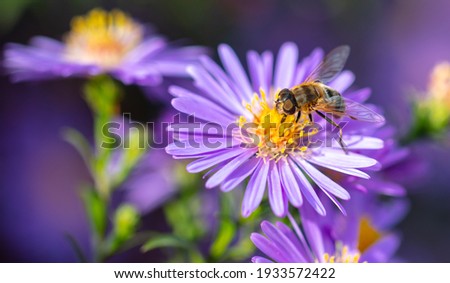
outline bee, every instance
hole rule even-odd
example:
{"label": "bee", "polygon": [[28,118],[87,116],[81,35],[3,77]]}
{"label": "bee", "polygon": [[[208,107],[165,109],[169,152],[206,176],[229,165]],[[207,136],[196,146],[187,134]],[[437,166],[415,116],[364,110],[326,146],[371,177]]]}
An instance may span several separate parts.
{"label": "bee", "polygon": [[290,115],[296,115],[296,121],[298,121],[303,113],[309,118],[310,123],[314,122],[312,114],[314,112],[331,124],[339,129],[339,143],[346,154],[348,152],[342,138],[342,128],[333,120],[324,113],[328,113],[335,117],[339,118],[346,116],[352,119],[367,122],[380,123],[384,123],[384,117],[368,108],[360,104],[342,96],[339,92],[326,84],[331,81],[341,72],[350,53],[350,46],[344,45],[334,49],[326,55],[319,65],[315,68],[304,82],[289,89],[285,88],[278,93],[278,97],[275,103],[278,112],[283,115],[282,122]]}

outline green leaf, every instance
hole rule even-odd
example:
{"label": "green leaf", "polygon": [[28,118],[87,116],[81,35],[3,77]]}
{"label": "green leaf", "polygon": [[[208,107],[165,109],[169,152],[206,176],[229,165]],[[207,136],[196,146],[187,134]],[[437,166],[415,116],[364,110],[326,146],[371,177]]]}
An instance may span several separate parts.
{"label": "green leaf", "polygon": [[85,163],[88,168],[91,169],[91,163],[93,159],[93,155],[91,147],[89,143],[83,135],[78,131],[74,129],[70,128],[64,128],[62,131],[62,135],[64,140],[71,144],[77,151],[81,156]]}
{"label": "green leaf", "polygon": [[169,247],[176,248],[180,248],[188,250],[190,249],[190,247],[189,243],[181,239],[174,235],[170,234],[154,234],[141,248],[141,249],[144,253],[157,248]]}
{"label": "green leaf", "polygon": [[139,222],[139,215],[137,211],[133,206],[127,204],[123,204],[116,210],[113,223],[114,227],[114,231],[109,238],[109,242],[108,253],[111,254],[115,252],[123,246],[128,240],[132,239],[135,234],[137,226]]}
{"label": "green leaf", "polygon": [[210,249],[210,254],[213,258],[217,259],[221,257],[227,250],[229,245],[235,236],[236,228],[235,223],[229,219],[223,219],[220,224],[220,227],[217,236]]}
{"label": "green leaf", "polygon": [[94,231],[97,238],[102,239],[105,235],[107,224],[107,208],[106,203],[103,199],[99,197],[96,191],[87,189],[82,192],[82,198],[84,202],[85,207],[90,223],[92,231]]}

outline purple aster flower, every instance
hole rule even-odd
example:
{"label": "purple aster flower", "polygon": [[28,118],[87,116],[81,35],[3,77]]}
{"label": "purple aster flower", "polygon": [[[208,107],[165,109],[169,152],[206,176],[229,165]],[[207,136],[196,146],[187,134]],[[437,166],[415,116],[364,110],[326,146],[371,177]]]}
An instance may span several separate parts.
{"label": "purple aster flower", "polygon": [[252,233],[251,239],[258,249],[268,257],[254,256],[251,261],[260,263],[267,262],[354,262],[386,262],[391,260],[401,241],[396,233],[388,231],[405,215],[409,204],[403,199],[394,199],[387,203],[377,199],[375,194],[365,195],[357,192],[352,199],[344,205],[349,212],[349,216],[347,217],[336,211],[324,217],[318,215],[306,207],[301,208],[301,221],[303,230],[298,226],[292,216],[289,217],[293,226],[293,230],[283,223],[278,221],[275,225],[267,221],[262,222],[261,227],[264,234]]}
{"label": "purple aster flower", "polygon": [[205,49],[198,47],[190,47],[176,48],[170,47],[164,38],[151,32],[122,12],[117,10],[107,12],[100,9],[94,9],[85,16],[74,17],[71,30],[66,36],[64,42],[57,41],[46,37],[38,36],[31,39],[31,46],[25,46],[18,44],[8,44],[5,51],[5,65],[15,81],[48,79],[52,78],[76,76],[87,77],[107,73],[127,84],[154,85],[161,83],[164,76],[187,76],[185,70],[187,63],[193,63],[198,55],[204,53]]}
{"label": "purple aster flower", "polygon": [[[318,168],[324,168],[361,178],[370,178],[367,174],[358,169],[374,166],[377,160],[352,152],[357,149],[378,149],[383,147],[383,141],[377,138],[363,135],[344,135],[343,139],[350,151],[347,155],[340,147],[325,146],[328,142],[317,143],[311,142],[311,138],[321,141],[327,140],[327,132],[309,129],[309,120],[303,118],[296,121],[294,115],[286,116],[284,123],[274,104],[279,90],[292,87],[303,82],[322,60],[323,52],[319,49],[314,50],[310,55],[298,63],[298,49],[294,43],[286,43],[282,46],[275,63],[272,53],[267,51],[261,54],[251,50],[247,55],[249,72],[248,76],[232,49],[226,45],[219,46],[219,55],[225,71],[205,55],[201,57],[201,66],[191,66],[188,70],[194,80],[197,90],[191,91],[174,85],[168,90],[176,97],[171,104],[178,110],[203,121],[197,124],[173,125],[172,129],[178,141],[168,146],[166,151],[176,158],[197,158],[186,167],[190,173],[197,173],[210,168],[206,188],[220,187],[223,192],[231,191],[249,177],[242,205],[242,216],[247,217],[258,207],[263,198],[267,187],[269,203],[275,215],[282,217],[286,215],[289,203],[296,207],[301,207],[305,199],[320,215],[326,215],[326,210],[318,196],[318,191],[326,195],[340,208],[343,208],[337,199],[350,200],[350,194],[340,185],[321,172]],[[354,97],[365,97],[367,89],[345,92],[354,80],[354,75],[348,71],[344,71],[328,84],[346,97],[346,92]],[[321,121],[320,117],[315,117],[315,121]],[[215,142],[205,144],[205,140]]]}

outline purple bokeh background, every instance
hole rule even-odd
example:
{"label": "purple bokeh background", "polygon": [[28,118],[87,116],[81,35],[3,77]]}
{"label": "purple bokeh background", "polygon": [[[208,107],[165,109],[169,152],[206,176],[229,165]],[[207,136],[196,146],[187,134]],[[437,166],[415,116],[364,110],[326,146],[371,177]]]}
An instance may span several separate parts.
{"label": "purple bokeh background", "polygon": [[[340,44],[349,44],[353,49],[346,67],[356,74],[356,86],[371,87],[373,91],[369,101],[383,106],[388,120],[402,133],[408,128],[408,101],[413,90],[425,90],[432,66],[442,60],[450,60],[450,22],[448,18],[450,2],[445,0],[362,1],[356,0],[330,1],[276,1],[262,0],[240,1],[236,0],[192,1],[175,0],[167,1],[96,1],[66,4],[56,0],[41,0],[24,7],[14,23],[1,28],[1,46],[8,42],[26,43],[34,34],[59,38],[68,30],[71,17],[98,6],[108,9],[116,7],[128,12],[143,22],[151,22],[171,40],[180,40],[184,43],[205,45],[214,48],[221,42],[230,44],[243,60],[248,49],[277,51],[284,41],[295,41],[298,45],[302,57],[318,46],[328,50]],[[72,147],[62,140],[60,134],[62,127],[71,126],[91,137],[92,120],[87,107],[81,97],[82,80],[66,80],[13,84],[3,75],[0,79],[0,144],[1,168],[0,191],[0,261],[27,262],[72,262],[77,260],[63,235],[67,232],[79,239],[84,247],[88,248],[88,230],[77,187],[90,179],[80,157]],[[412,149],[413,153],[430,165],[431,170],[417,181],[404,175],[411,199],[411,211],[399,228],[404,238],[397,257],[406,261],[421,262],[450,262],[450,208],[448,204],[450,193],[448,161],[450,157],[450,149],[426,141],[416,144]],[[136,119],[142,121],[155,121],[163,103],[151,101],[136,88],[130,87],[122,107]],[[143,220],[151,227],[164,227],[161,210],[157,210]],[[135,261],[155,260],[155,258],[140,257],[136,251],[124,259]]]}

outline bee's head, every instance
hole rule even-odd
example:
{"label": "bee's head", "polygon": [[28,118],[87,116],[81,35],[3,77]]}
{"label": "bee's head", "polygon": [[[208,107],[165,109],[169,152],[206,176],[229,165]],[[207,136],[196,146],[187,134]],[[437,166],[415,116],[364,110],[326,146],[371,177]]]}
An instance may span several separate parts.
{"label": "bee's head", "polygon": [[280,114],[291,115],[295,114],[297,110],[297,105],[296,100],[294,94],[290,90],[285,88],[281,90],[278,96],[278,99],[275,101],[277,109]]}

